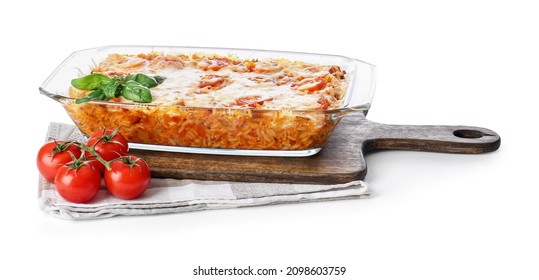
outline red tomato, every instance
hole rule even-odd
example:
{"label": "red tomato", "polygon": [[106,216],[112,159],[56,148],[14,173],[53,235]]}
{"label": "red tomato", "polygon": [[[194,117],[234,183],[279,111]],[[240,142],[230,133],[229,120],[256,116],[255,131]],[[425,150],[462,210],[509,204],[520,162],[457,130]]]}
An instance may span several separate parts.
{"label": "red tomato", "polygon": [[81,152],[80,148],[73,144],[62,141],[52,141],[43,145],[40,149],[37,156],[37,166],[39,171],[44,178],[49,182],[53,182],[59,168],[63,165],[68,163],[72,161],[70,153],[71,152],[75,158],[79,158],[82,152]]}
{"label": "red tomato", "polygon": [[320,97],[317,102],[319,105],[320,103],[320,109],[325,110],[327,110],[328,109],[330,104],[324,97]]}
{"label": "red tomato", "polygon": [[[110,161],[117,158],[121,156],[126,156],[128,153],[128,143],[126,139],[118,132],[110,129],[105,129],[107,130],[95,132],[90,138],[87,143],[87,146],[91,147],[94,146],[96,153],[100,155],[105,161]],[[93,161],[91,164],[101,172],[102,172],[106,169],[101,163],[97,161]],[[87,157],[91,157],[93,155],[89,152],[84,153]]]}
{"label": "red tomato", "polygon": [[106,168],[105,167],[102,163],[95,159],[92,159],[89,152],[85,152],[85,156],[88,157],[89,157],[88,162],[89,165],[95,168],[98,172],[103,173]]}
{"label": "red tomato", "polygon": [[203,67],[201,68],[206,71],[210,70],[217,71],[224,67],[228,66],[230,64],[230,60],[227,58],[212,58],[214,59],[209,59],[198,64]]}
{"label": "red tomato", "polygon": [[66,200],[75,203],[84,203],[88,202],[96,196],[100,188],[101,182],[101,173],[92,166],[87,164],[84,164],[79,167],[75,168],[69,165],[64,165],[60,167],[54,181],[57,192]]}
{"label": "red tomato", "polygon": [[241,97],[236,99],[236,104],[243,107],[257,108],[263,105],[264,102],[273,100],[273,98],[271,97],[264,99],[263,99],[259,96],[244,96],[246,97]]}
{"label": "red tomato", "polygon": [[211,74],[213,75],[206,75],[202,77],[201,76],[201,81],[199,83],[198,87],[201,88],[207,88],[209,89],[220,86],[222,84],[226,81],[226,78],[223,76],[217,75]]}
{"label": "red tomato", "polygon": [[104,175],[105,184],[110,192],[117,197],[124,199],[133,199],[138,197],[144,193],[150,183],[151,175],[148,165],[144,160],[134,156],[127,156],[115,161],[111,162],[111,170],[105,170]]}

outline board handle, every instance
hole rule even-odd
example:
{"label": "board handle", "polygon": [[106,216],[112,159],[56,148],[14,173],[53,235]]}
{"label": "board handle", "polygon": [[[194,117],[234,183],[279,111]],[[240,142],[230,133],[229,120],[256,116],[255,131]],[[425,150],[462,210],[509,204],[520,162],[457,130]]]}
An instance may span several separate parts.
{"label": "board handle", "polygon": [[497,150],[500,146],[501,140],[500,136],[495,132],[486,128],[469,126],[442,126],[420,125],[398,125],[382,124],[365,120],[363,125],[368,135],[365,135],[363,145],[363,152],[370,152],[380,150],[405,150],[453,153],[474,154],[490,152]]}

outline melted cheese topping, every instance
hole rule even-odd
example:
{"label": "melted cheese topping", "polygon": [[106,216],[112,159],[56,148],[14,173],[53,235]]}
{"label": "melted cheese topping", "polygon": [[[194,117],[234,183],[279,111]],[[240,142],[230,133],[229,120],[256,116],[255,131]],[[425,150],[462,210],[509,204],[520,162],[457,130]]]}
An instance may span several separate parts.
{"label": "melted cheese topping", "polygon": [[[142,73],[150,76],[158,75],[166,78],[163,83],[151,89],[154,104],[167,105],[176,105],[194,107],[245,108],[274,109],[327,109],[340,107],[347,84],[346,72],[335,65],[319,65],[281,59],[257,60],[242,60],[236,57],[205,54],[167,54],[155,53],[134,55],[120,54],[111,54],[91,72],[105,74],[109,76],[126,76],[131,74]],[[120,97],[118,102],[131,102]],[[74,93],[79,96],[89,93]]]}

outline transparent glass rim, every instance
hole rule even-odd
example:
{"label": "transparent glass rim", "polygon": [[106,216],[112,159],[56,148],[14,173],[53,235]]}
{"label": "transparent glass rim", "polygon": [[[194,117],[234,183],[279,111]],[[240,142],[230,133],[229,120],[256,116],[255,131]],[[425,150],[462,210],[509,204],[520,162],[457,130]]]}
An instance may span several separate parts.
{"label": "transparent glass rim", "polygon": [[[248,108],[206,107],[199,107],[175,105],[168,105],[145,103],[125,103],[110,101],[104,101],[92,100],[80,105],[88,104],[112,106],[120,106],[126,108],[176,108],[184,110],[201,110],[224,111],[249,112],[258,112],[262,113],[267,112],[283,112],[306,113],[312,114],[313,113],[321,114],[344,113],[360,111],[368,111],[370,107],[370,104],[366,104],[357,106],[339,108],[322,110],[294,109],[270,109]],[[69,97],[48,92],[44,88],[40,87],[39,89],[40,93],[63,104],[75,103],[76,98]]]}

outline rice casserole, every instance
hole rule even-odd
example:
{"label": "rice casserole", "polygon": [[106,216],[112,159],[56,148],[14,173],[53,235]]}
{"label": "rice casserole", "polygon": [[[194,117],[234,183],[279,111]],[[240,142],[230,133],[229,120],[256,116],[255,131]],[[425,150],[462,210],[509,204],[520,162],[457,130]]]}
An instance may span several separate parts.
{"label": "rice casserole", "polygon": [[[152,103],[138,103],[119,97],[106,101],[96,101],[80,104],[71,103],[64,106],[81,131],[86,134],[105,128],[118,128],[129,142],[174,146],[237,149],[283,150],[304,150],[323,145],[339,121],[326,114],[312,114],[313,110],[320,112],[341,108],[348,85],[348,74],[337,65],[323,65],[279,58],[255,59],[243,59],[236,56],[204,53],[177,53],[150,52],[138,54],[109,54],[107,58],[97,63],[90,72],[121,77],[139,73],[166,77],[163,83],[151,89]],[[87,96],[91,92],[70,87],[69,97],[78,98]]]}

